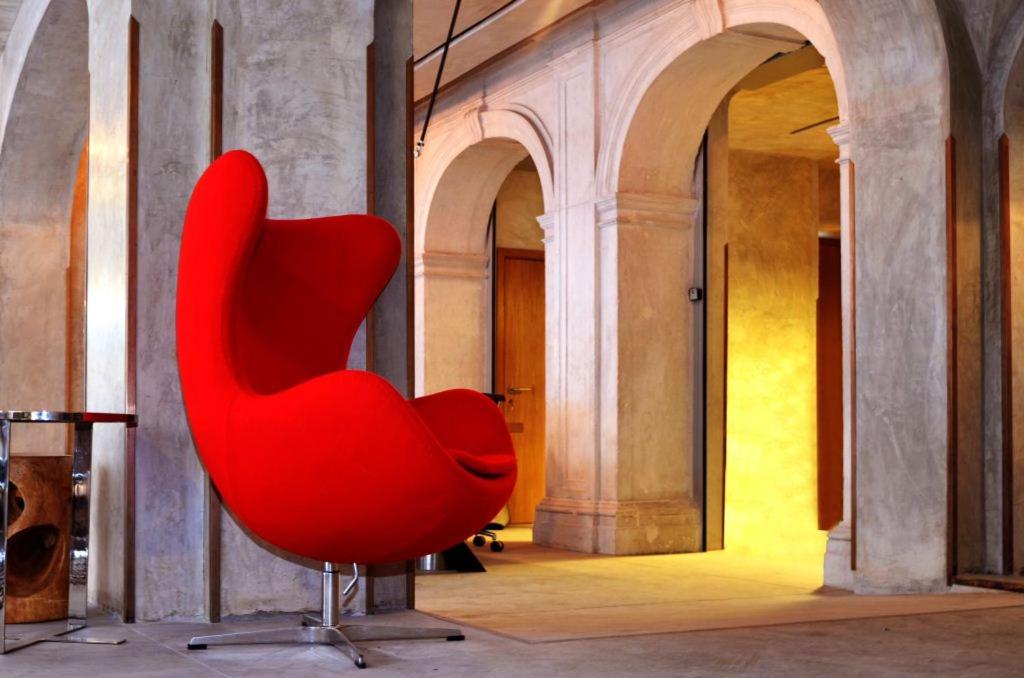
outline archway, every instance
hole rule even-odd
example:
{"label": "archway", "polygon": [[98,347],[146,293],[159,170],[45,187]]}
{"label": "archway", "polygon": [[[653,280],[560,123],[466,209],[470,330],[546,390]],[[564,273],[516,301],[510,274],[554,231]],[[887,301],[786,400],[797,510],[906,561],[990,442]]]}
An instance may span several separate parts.
{"label": "archway", "polygon": [[550,313],[545,302],[550,283],[539,218],[552,207],[553,193],[548,147],[525,116],[507,111],[489,111],[478,114],[480,125],[463,129],[463,136],[445,138],[432,144],[448,150],[446,157],[435,161],[436,174],[422,183],[418,196],[415,271],[415,304],[416,387],[419,394],[460,387],[501,394],[506,399],[502,405],[520,457],[520,476],[509,506],[511,522],[532,524],[534,509],[544,494],[546,330]]}
{"label": "archway", "polygon": [[[808,548],[800,549],[820,568],[826,538],[818,529],[814,416],[801,416],[803,459],[769,458],[771,449],[752,450],[745,460],[724,457],[731,436],[742,430],[734,418],[727,423],[727,412],[770,423],[728,405],[725,383],[734,383],[737,365],[726,366],[725,319],[736,315],[725,308],[725,236],[710,228],[706,245],[701,238],[706,216],[716,210],[702,190],[703,140],[721,103],[759,65],[782,72],[769,77],[780,79],[808,69],[806,55],[816,50],[835,87],[835,115],[826,121],[836,128],[832,159],[841,158],[835,202],[844,255],[836,257],[841,271],[841,372],[848,373],[851,359],[852,271],[849,244],[849,135],[845,81],[827,19],[817,2],[723,3],[720,24],[703,34],[687,25],[669,45],[651,49],[621,106],[612,112],[609,145],[598,166],[598,181],[608,196],[607,244],[602,264],[617,270],[616,328],[602,337],[602,349],[617,352],[619,467],[657,469],[635,472],[622,485],[640,496],[670,498],[699,516],[702,532],[684,550],[712,548],[722,540],[722,526],[712,519],[715,503],[721,504],[730,493],[730,479],[748,491],[760,487],[780,493],[774,500],[785,504],[795,483],[782,477],[789,462],[800,466],[789,471],[806,477],[789,507],[796,529],[783,529],[753,546],[749,535],[764,532],[764,518],[745,520],[726,506],[725,533],[742,521],[749,524],[733,535],[767,556],[767,542],[791,542],[795,534],[807,535]],[[842,403],[841,452],[838,459],[840,519],[850,516],[850,423],[852,391],[848,380],[838,387]],[[830,523],[846,550],[836,561],[833,582],[850,586],[849,522]],[[815,290],[804,284],[801,301],[811,323],[803,323],[801,340],[813,347]],[[803,370],[803,409],[815,411],[813,351]],[[817,275],[816,226],[802,234],[811,247],[806,278]],[[755,464],[760,483],[746,482],[737,472],[738,463]],[[813,163],[805,174],[817,190],[818,173]],[[769,349],[770,333],[762,335],[758,350]],[[706,282],[702,271],[704,246],[708,248]],[[760,403],[761,414],[773,412],[771,401]],[[766,505],[747,502],[751,511],[763,512]],[[776,439],[773,444],[790,446],[795,440]],[[700,345],[707,345],[706,364]],[[735,207],[719,204],[723,213]],[[635,347],[646,348],[638,359]],[[782,402],[792,394],[779,392]]]}
{"label": "archway", "polygon": [[[84,407],[84,312],[87,161],[86,142],[89,106],[88,13],[86,0],[22,3],[5,47],[1,90],[9,97],[0,103],[0,238],[4,242],[0,273],[0,397],[10,407],[29,409],[72,409]],[[36,427],[17,434],[15,448],[31,453],[52,454],[65,450],[67,431]]]}

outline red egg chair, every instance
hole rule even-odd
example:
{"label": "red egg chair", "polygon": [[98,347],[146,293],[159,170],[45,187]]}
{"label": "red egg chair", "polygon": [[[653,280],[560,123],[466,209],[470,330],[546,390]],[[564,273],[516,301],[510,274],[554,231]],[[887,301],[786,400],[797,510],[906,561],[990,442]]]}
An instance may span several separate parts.
{"label": "red egg chair", "polygon": [[266,218],[268,186],[260,162],[244,151],[232,151],[215,161],[198,180],[187,210],[180,250],[177,297],[177,353],[184,403],[198,453],[224,503],[239,522],[264,541],[294,555],[323,562],[323,615],[305,627],[192,638],[189,649],[236,643],[314,643],[335,645],[362,668],[366,662],[351,640],[423,638],[463,639],[457,629],[417,629],[339,624],[339,563],[377,564],[408,560],[445,549],[473,534],[505,505],[515,482],[517,465],[503,416],[486,396],[470,390],[453,390],[407,401],[390,383],[370,372],[346,369],[354,333],[399,264],[401,242],[392,225],[365,214],[284,221]]}

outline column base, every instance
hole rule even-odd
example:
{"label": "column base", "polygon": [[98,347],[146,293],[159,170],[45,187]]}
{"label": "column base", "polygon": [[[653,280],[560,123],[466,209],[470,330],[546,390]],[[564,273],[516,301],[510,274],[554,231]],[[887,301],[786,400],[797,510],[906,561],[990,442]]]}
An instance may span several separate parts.
{"label": "column base", "polygon": [[581,552],[614,555],[630,555],[696,552],[701,550],[701,511],[689,501],[673,501],[601,502],[545,498],[537,508],[533,536],[534,542],[541,545]]}
{"label": "column base", "polygon": [[854,590],[853,572],[851,566],[852,533],[849,524],[842,522],[829,532],[824,563],[824,585],[831,587],[849,590]]}

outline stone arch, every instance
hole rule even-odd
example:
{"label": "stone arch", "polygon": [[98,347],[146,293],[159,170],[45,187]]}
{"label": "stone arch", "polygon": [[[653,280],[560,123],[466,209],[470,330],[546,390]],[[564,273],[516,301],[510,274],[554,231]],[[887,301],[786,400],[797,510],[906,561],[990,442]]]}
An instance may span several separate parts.
{"label": "stone arch", "polygon": [[[80,297],[84,292],[84,180],[83,149],[87,133],[89,105],[88,36],[89,29],[87,0],[60,0],[51,2],[23,2],[10,32],[0,67],[0,235],[4,243],[0,275],[0,398],[12,406],[35,409],[66,409],[70,395],[68,357],[72,325],[81,329],[80,304],[67,305],[73,278]],[[19,436],[27,451],[53,453],[64,449],[64,431],[32,431]],[[72,270],[72,231],[79,235],[74,250],[83,254]]]}
{"label": "stone arch", "polygon": [[[630,81],[618,105],[611,114],[598,165],[599,195],[642,192],[673,196],[684,188],[677,178],[687,176],[709,119],[725,95],[741,78],[774,53],[797,50],[803,41],[787,35],[773,36],[773,26],[787,27],[812,43],[824,58],[836,90],[841,120],[846,120],[848,105],[846,79],[836,42],[823,9],[813,0],[703,0],[696,4],[699,21],[676,20],[673,35],[652,45],[639,60],[636,77]],[[681,116],[663,116],[664,110],[681,111]],[[662,153],[650,158],[650,148],[660,148]]]}
{"label": "stone arch", "polygon": [[[663,384],[664,366],[630,359],[628,347],[643,341],[649,355],[667,355],[687,333],[687,313],[672,303],[685,295],[688,274],[656,280],[633,262],[673,251],[684,261],[694,208],[689,180],[702,136],[715,107],[741,77],[774,53],[794,50],[807,38],[824,55],[836,88],[841,120],[835,133],[842,160],[857,162],[857,193],[844,178],[844,229],[850,261],[844,261],[846,315],[857,320],[844,334],[856,351],[846,359],[856,376],[856,392],[848,388],[852,414],[848,427],[860,434],[847,459],[847,482],[858,482],[851,510],[857,521],[856,541],[845,536],[846,555],[835,552],[837,562],[845,560],[848,582],[860,590],[933,589],[945,586],[949,524],[946,517],[947,377],[948,318],[946,313],[945,164],[943,145],[949,130],[949,70],[941,26],[933,0],[876,3],[869,12],[839,0],[703,0],[673,6],[660,20],[674,23],[674,34],[651,45],[637,67],[638,76],[606,123],[596,177],[603,247],[602,268],[617,270],[617,308],[602,308],[601,350],[618,372],[601,376],[618,384],[616,426],[619,458],[642,457],[644,448],[673,447],[690,435],[686,427],[657,442],[644,436],[652,421],[664,421],[689,389],[683,384]],[[905,391],[908,378],[922,384],[930,398],[922,399]],[[883,425],[897,404],[902,415],[898,429]],[[628,310],[653,307],[676,310],[655,317]],[[908,315],[905,322],[892,323],[894,302]],[[656,382],[665,394],[660,404],[647,396]],[[856,578],[849,572],[849,548],[858,563]],[[898,489],[909,485],[921,490],[912,499]],[[857,450],[870,450],[856,466]],[[878,60],[896,50],[900,58]],[[910,557],[915,548],[929,557]],[[643,401],[643,411],[630,405]]]}
{"label": "stone arch", "polygon": [[644,45],[632,80],[623,83],[624,95],[610,112],[597,166],[598,220],[601,242],[601,272],[614,271],[615,295],[602,309],[601,352],[608,370],[602,370],[601,381],[618,385],[613,398],[602,398],[602,426],[617,432],[617,464],[629,473],[620,479],[619,501],[641,502],[652,495],[665,503],[662,515],[656,516],[658,537],[641,545],[643,551],[700,550],[701,542],[702,451],[695,436],[702,404],[694,401],[698,380],[694,307],[682,303],[693,280],[695,218],[700,204],[692,182],[698,151],[715,110],[740,80],[772,56],[801,49],[809,39],[823,56],[833,80],[842,121],[848,110],[844,70],[829,23],[820,5],[812,0],[706,0],[676,5],[659,20],[658,39]]}
{"label": "stone arch", "polygon": [[[539,173],[546,211],[554,207],[554,186],[550,137],[537,119],[527,110],[519,111],[508,108],[495,110],[475,109],[464,114],[454,129],[442,130],[443,136],[430,144],[423,157],[431,163],[426,179],[416,187],[416,232],[415,243],[417,254],[430,250],[451,251],[456,241],[468,241],[480,230],[479,222],[465,221],[458,224],[471,232],[452,233],[452,224],[444,221],[444,210],[451,202],[445,200],[444,192],[458,185],[453,181],[459,173],[493,172],[502,177],[500,170],[507,165],[509,169],[528,155],[533,159]],[[436,147],[437,156],[431,158],[431,153]],[[479,211],[479,205],[474,205],[475,211]]]}
{"label": "stone arch", "polygon": [[[555,199],[550,140],[543,128],[525,112],[507,109],[475,110],[463,115],[454,127],[441,131],[418,162],[430,161],[424,182],[417,182],[415,253],[415,363],[417,392],[426,393],[453,387],[489,388],[485,378],[490,367],[485,289],[489,254],[486,250],[486,225],[495,196],[511,169],[529,156],[537,167],[546,213],[554,208]],[[430,157],[432,148],[440,149],[436,157]]]}

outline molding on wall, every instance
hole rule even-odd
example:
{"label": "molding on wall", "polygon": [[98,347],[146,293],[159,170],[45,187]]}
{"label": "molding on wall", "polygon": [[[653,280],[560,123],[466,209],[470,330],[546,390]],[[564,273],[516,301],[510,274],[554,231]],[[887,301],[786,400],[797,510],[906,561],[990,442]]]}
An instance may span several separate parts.
{"label": "molding on wall", "polygon": [[481,254],[450,252],[425,252],[416,258],[414,272],[415,278],[434,277],[463,278],[477,278],[482,279],[487,277],[487,267],[489,259],[488,254]]}
{"label": "molding on wall", "polygon": [[595,201],[596,216],[598,229],[613,226],[649,226],[673,229],[683,229],[691,227],[700,204],[697,200],[681,196],[647,195],[621,192]]}
{"label": "molding on wall", "polygon": [[575,551],[619,555],[694,552],[701,551],[700,529],[701,509],[691,500],[626,501],[573,499],[545,497],[536,510],[535,542],[547,546],[566,548]]}

